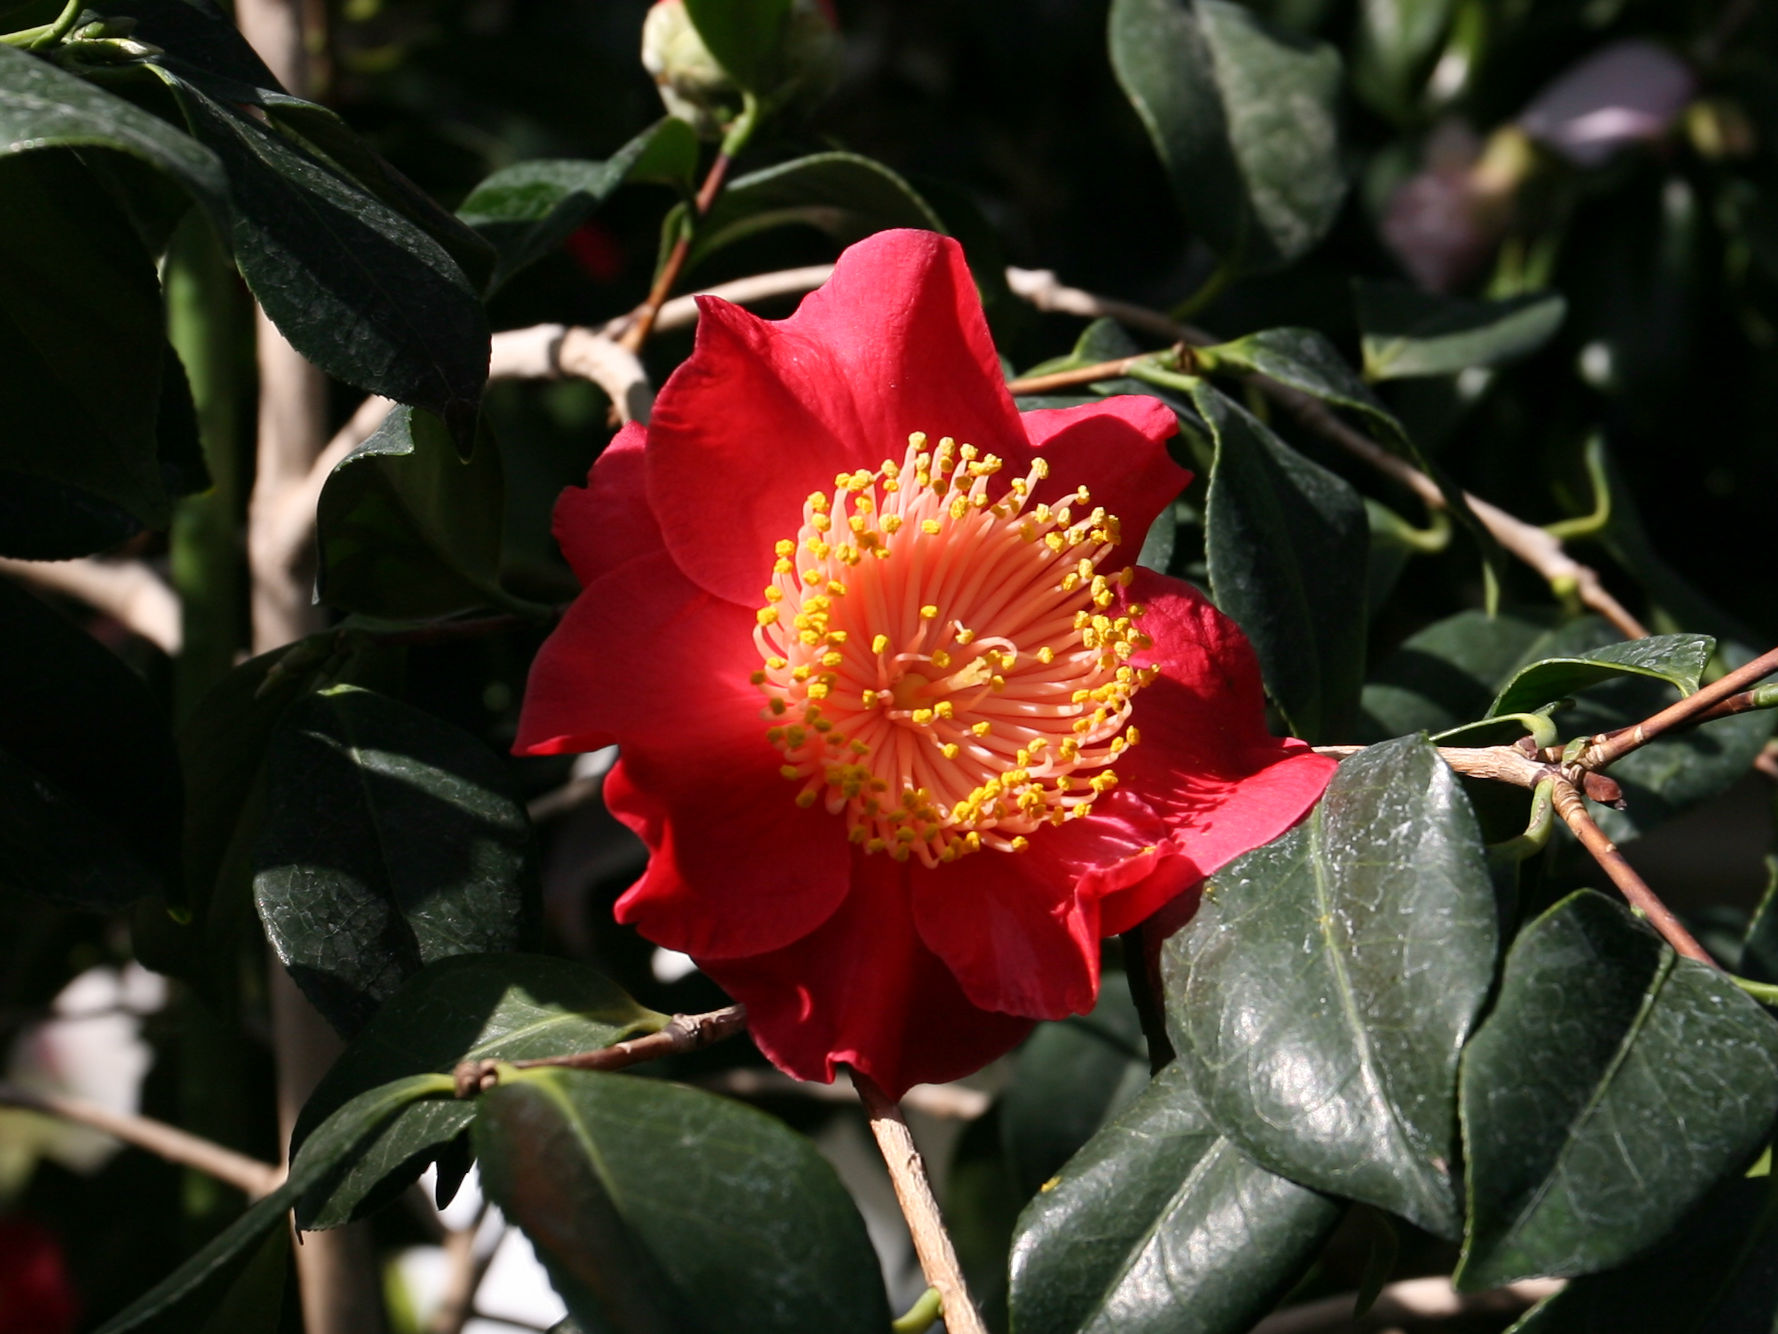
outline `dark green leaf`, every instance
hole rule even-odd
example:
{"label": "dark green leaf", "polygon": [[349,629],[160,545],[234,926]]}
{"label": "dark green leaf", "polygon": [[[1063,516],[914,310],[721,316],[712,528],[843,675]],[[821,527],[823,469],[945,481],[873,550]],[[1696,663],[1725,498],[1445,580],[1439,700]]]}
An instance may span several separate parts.
{"label": "dark green leaf", "polygon": [[451,1094],[449,1081],[433,1074],[388,1082],[357,1097],[320,1125],[291,1165],[287,1179],[277,1189],[252,1204],[239,1218],[159,1285],[101,1326],[98,1334],[121,1334],[174,1311],[176,1306],[237,1271],[242,1252],[272,1228],[282,1226],[294,1200],[346,1160],[366,1137],[414,1100]]}
{"label": "dark green leaf", "polygon": [[1372,380],[1450,374],[1472,366],[1490,366],[1525,356],[1542,346],[1561,324],[1567,304],[1559,293],[1532,293],[1488,303],[1426,293],[1407,285],[1361,282],[1355,287],[1366,377]]}
{"label": "dark green leaf", "polygon": [[1706,1198],[1658,1249],[1623,1269],[1579,1278],[1527,1314],[1508,1334],[1771,1334],[1778,1312],[1778,1210],[1771,1177],[1729,1181]]}
{"label": "dark green leaf", "polygon": [[357,1031],[380,1003],[426,963],[448,956],[514,948],[518,941],[523,879],[527,876],[528,825],[522,809],[508,793],[503,767],[478,741],[431,716],[389,697],[338,685],[312,695],[286,714],[266,756],[266,815],[253,849],[255,899],[273,949],[312,1002],[347,1036]]}
{"label": "dark green leaf", "polygon": [[1018,1334],[1150,1334],[1187,1330],[1208,1334],[1237,1334],[1264,1314],[1305,1268],[1340,1218],[1339,1203],[1261,1168],[1225,1137],[1199,1103],[1187,1072],[1177,1062],[1163,1070],[1137,1100],[1100,1132],[1026,1208],[1020,1219],[1011,1260],[1011,1310]]}
{"label": "dark green leaf", "polygon": [[1341,79],[1341,61],[1333,48],[1267,28],[1248,8],[1225,0],[1114,0],[1110,10],[1109,47],[1117,79],[1144,123],[1193,228],[1225,261],[1253,271],[1287,263],[1312,247],[1333,223],[1347,187],[1339,151],[1336,107]]}
{"label": "dark green leaf", "polygon": [[126,152],[160,169],[182,185],[220,227],[227,216],[227,185],[222,166],[214,154],[185,134],[130,103],[39,58],[0,43],[0,153],[56,147],[100,147]]}
{"label": "dark green leaf", "polygon": [[1098,1001],[1091,1013],[1040,1026],[1018,1054],[1013,1081],[1001,1100],[1000,1119],[1006,1151],[1021,1199],[1032,1195],[1108,1120],[1132,1100],[1149,1082],[1150,1068],[1140,1020],[1122,975],[1110,972],[1103,977]]}
{"label": "dark green leaf", "polygon": [[173,89],[196,137],[221,160],[229,175],[231,245],[242,274],[281,333],[312,362],[349,384],[440,414],[460,445],[469,441],[487,371],[489,338],[483,306],[456,263],[433,238],[368,192],[258,122],[161,71]]}
{"label": "dark green leaf", "polygon": [[824,152],[783,163],[741,177],[731,183],[699,224],[686,262],[688,270],[718,250],[761,231],[794,223],[815,227],[845,243],[885,228],[904,227],[943,231],[943,223],[911,186],[892,170],[868,158],[845,152]]}
{"label": "dark green leaf", "polygon": [[1636,675],[1668,682],[1687,695],[1695,692],[1716,645],[1713,638],[1697,635],[1660,635],[1638,640],[1615,642],[1571,656],[1546,658],[1520,669],[1502,689],[1489,710],[1489,716],[1532,711],[1594,683],[1622,675]]}
{"label": "dark green leaf", "polygon": [[1456,1282],[1463,1290],[1478,1290],[1530,1275],[1574,1276],[1621,1264],[1655,1243],[1719,1181],[1743,1168],[1771,1132],[1778,1109],[1778,1025],[1717,970],[1677,956],[1619,905],[1587,890],[1564,900],[1524,929],[1507,957],[1496,1006],[1464,1053],[1462,1105],[1471,1215]]}
{"label": "dark green leaf", "polygon": [[573,1315],[589,1328],[703,1334],[735,1330],[881,1333],[891,1319],[877,1261],[856,1208],[830,1167],[809,1142],[757,1110],[697,1090],[632,1076],[555,1069],[534,1071],[505,1082],[479,1099],[473,1138],[488,1195],[528,1234]]}
{"label": "dark green leaf", "polygon": [[159,418],[165,372],[175,372],[166,390],[176,408],[184,379],[168,349],[155,264],[98,180],[67,150],[0,156],[0,193],[8,202],[0,218],[0,391],[9,405],[7,429],[0,436],[0,477],[9,491],[24,478],[66,493],[67,505],[45,507],[37,490],[29,505],[0,504],[0,552],[31,557],[60,558],[88,553],[91,538],[79,519],[94,503],[117,508],[143,527],[165,527],[170,518],[170,498],[160,462]]}
{"label": "dark green leaf", "polygon": [[1245,630],[1257,651],[1268,691],[1284,713],[1294,734],[1312,741],[1338,739],[1356,711],[1363,679],[1368,527],[1362,500],[1347,482],[1292,450],[1251,414],[1202,381],[1193,389],[1193,399],[1217,440],[1206,511],[1206,546],[1212,598]]}
{"label": "dark green leaf", "polygon": [[460,460],[440,422],[429,414],[397,406],[370,437],[332,471],[322,491],[317,514],[320,567],[317,578],[318,598],[340,609],[395,619],[432,619],[474,608],[510,602],[499,586],[503,490],[500,456],[484,428],[467,463]]}
{"label": "dark green leaf", "polygon": [[554,250],[621,185],[632,180],[662,181],[688,188],[697,162],[697,138],[688,123],[668,117],[643,131],[605,161],[545,159],[522,162],[496,172],[478,185],[458,209],[458,217],[491,243],[499,255],[488,289],[498,288],[514,275]]}
{"label": "dark green leaf", "polygon": [[127,17],[135,22],[132,37],[162,49],[152,60],[187,80],[203,85],[213,96],[237,102],[258,103],[267,92],[281,93],[281,85],[229,18],[206,0],[100,0],[87,6],[99,15]]}
{"label": "dark green leaf", "polygon": [[[450,1073],[460,1061],[486,1059],[518,1060],[600,1049],[664,1026],[667,1017],[640,1006],[602,974],[587,965],[550,957],[509,953],[447,957],[423,968],[380,1008],[329,1071],[305,1105],[293,1131],[292,1144],[299,1149],[316,1126],[355,1097],[394,1078],[425,1073]],[[330,1228],[369,1212],[392,1193],[410,1183],[430,1157],[442,1151],[472,1120],[473,1104],[452,1100],[430,1100],[409,1105],[395,1116],[347,1169],[304,1197],[296,1207],[299,1227]]]}
{"label": "dark green leaf", "polygon": [[1309,818],[1281,838],[1242,857],[1209,878],[1197,916],[1163,947],[1163,972],[1170,1031],[1216,1124],[1258,1162],[1299,1182],[1378,1205],[1442,1235],[1458,1228],[1456,1082],[1459,1053],[1491,985],[1496,947],[1495,902],[1474,817],[1455,777],[1426,741],[1404,737],[1346,759]]}
{"label": "dark green leaf", "polygon": [[176,868],[182,785],[165,716],[140,680],[112,654],[10,581],[0,582],[0,697],[7,701],[0,713],[0,887],[95,909],[114,909],[163,887]]}
{"label": "dark green leaf", "polygon": [[790,0],[685,0],[685,9],[706,48],[737,86],[760,94],[769,93],[779,78],[786,27],[792,6]]}
{"label": "dark green leaf", "polygon": [[1401,424],[1350,367],[1324,335],[1314,330],[1303,328],[1277,328],[1262,331],[1231,342],[1193,350],[1202,368],[1213,373],[1225,368],[1261,374],[1324,401],[1359,413],[1371,426],[1398,447],[1407,445],[1407,435]]}

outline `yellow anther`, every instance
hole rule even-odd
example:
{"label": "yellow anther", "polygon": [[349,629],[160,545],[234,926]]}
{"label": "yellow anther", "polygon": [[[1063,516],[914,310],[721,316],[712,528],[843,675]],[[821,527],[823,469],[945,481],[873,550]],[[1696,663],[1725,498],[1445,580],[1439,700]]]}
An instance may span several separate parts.
{"label": "yellow anther", "polygon": [[919,615],[921,620],[930,621],[936,619],[939,612],[938,606],[931,604],[926,604],[919,607]]}
{"label": "yellow anther", "polygon": [[889,637],[885,634],[879,633],[873,637],[872,644],[872,652],[875,654],[882,654],[887,648],[889,644]]}
{"label": "yellow anther", "polygon": [[756,614],[757,623],[762,626],[770,626],[778,621],[778,610],[774,607],[767,607],[759,610]]}

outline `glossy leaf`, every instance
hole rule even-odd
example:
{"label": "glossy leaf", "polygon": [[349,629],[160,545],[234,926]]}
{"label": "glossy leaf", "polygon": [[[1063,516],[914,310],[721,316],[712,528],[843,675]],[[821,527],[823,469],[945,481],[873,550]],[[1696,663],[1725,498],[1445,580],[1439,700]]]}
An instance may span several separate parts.
{"label": "glossy leaf", "polygon": [[729,184],[697,228],[687,259],[688,270],[722,248],[762,231],[795,223],[815,227],[842,242],[850,242],[884,228],[905,227],[945,231],[942,221],[904,179],[884,165],[850,152],[823,152],[743,175]]}
{"label": "glossy leaf", "polygon": [[293,1160],[286,1180],[275,1190],[251,1204],[243,1214],[156,1287],[100,1327],[97,1334],[122,1334],[175,1311],[182,1302],[216,1290],[210,1287],[236,1272],[243,1252],[272,1228],[283,1226],[292,1203],[351,1156],[363,1140],[397,1112],[418,1099],[451,1094],[438,1076],[423,1075],[392,1081],[368,1091],[344,1105],[322,1124]]}
{"label": "glossy leaf", "polygon": [[1107,1121],[1131,1101],[1149,1083],[1150,1069],[1140,1021],[1123,976],[1110,972],[1102,978],[1099,999],[1091,1013],[1040,1026],[1018,1053],[1013,1079],[1000,1102],[1000,1119],[1003,1141],[1021,1199],[1034,1193]]}
{"label": "glossy leaf", "polygon": [[523,881],[528,874],[528,825],[523,811],[507,792],[503,767],[479,742],[427,713],[370,691],[338,685],[311,695],[287,714],[266,755],[266,815],[253,848],[255,899],[273,949],[298,984],[335,1027],[350,1036],[413,972],[442,957],[514,948],[518,940]]}
{"label": "glossy leaf", "polygon": [[1588,890],[1568,897],[1526,928],[1508,954],[1495,1007],[1464,1054],[1461,1104],[1471,1206],[1463,1257],[1455,1277],[1460,1289],[1478,1290],[1530,1275],[1570,1276],[1620,1265],[1661,1239],[1713,1186],[1744,1167],[1772,1131],[1778,1111],[1778,1027],[1759,1005],[1714,969],[1678,957],[1618,904]]}
{"label": "glossy leaf", "polygon": [[1551,337],[1566,315],[1566,301],[1558,293],[1532,293],[1488,303],[1427,293],[1402,284],[1359,282],[1356,289],[1365,376],[1374,380],[1450,374],[1474,366],[1492,366],[1531,354]]}
{"label": "glossy leaf", "polygon": [[1258,654],[1266,686],[1297,736],[1313,741],[1337,739],[1355,712],[1363,680],[1368,526],[1362,502],[1349,483],[1292,450],[1248,412],[1211,387],[1200,382],[1192,397],[1217,442],[1206,510],[1206,548],[1212,598],[1246,631]]}
{"label": "glossy leaf", "polygon": [[162,70],[191,126],[192,134],[223,162],[229,177],[231,247],[243,275],[280,332],[313,363],[353,386],[427,409],[443,418],[460,444],[469,440],[488,366],[488,329],[481,303],[457,264],[433,238],[361,187],[259,123]]}
{"label": "glossy leaf", "polygon": [[499,454],[484,430],[467,462],[460,459],[438,418],[407,407],[396,407],[368,439],[335,467],[321,492],[317,515],[320,567],[317,578],[318,598],[340,609],[393,619],[429,619],[510,601],[499,587],[503,489]]}
{"label": "glossy leaf", "polygon": [[8,580],[0,580],[0,693],[7,703],[0,711],[0,887],[97,910],[113,910],[164,887],[177,868],[182,785],[173,744],[162,710],[139,678],[112,653]]}
{"label": "glossy leaf", "polygon": [[1425,740],[1406,738],[1370,748],[1343,763],[1320,802],[1300,826],[1211,876],[1194,920],[1167,942],[1162,957],[1169,1030],[1216,1125],[1260,1163],[1304,1184],[1378,1205],[1437,1233],[1454,1235],[1458,1228],[1456,1087],[1458,1056],[1490,987],[1496,950],[1495,902],[1474,817],[1454,775]]}
{"label": "glossy leaf", "polygon": [[1336,109],[1342,64],[1333,48],[1267,28],[1248,8],[1225,0],[1115,0],[1110,9],[1109,43],[1114,72],[1149,134],[1193,229],[1228,263],[1249,270],[1277,267],[1308,251],[1330,227],[1344,197],[1346,182],[1339,152]]}
{"label": "glossy leaf", "polygon": [[1263,1315],[1305,1269],[1341,1216],[1340,1203],[1260,1167],[1224,1136],[1196,1098],[1189,1073],[1178,1062],[1165,1068],[1139,1097],[1085,1146],[1025,1209],[1019,1221],[1011,1259],[1011,1312],[1017,1334],[1143,1334],[1190,1330],[1203,1334],[1238,1334]]}
{"label": "glossy leaf", "polygon": [[1632,641],[1619,641],[1567,657],[1545,658],[1519,670],[1497,696],[1489,712],[1491,717],[1509,713],[1529,712],[1587,686],[1620,675],[1635,675],[1668,682],[1686,696],[1696,691],[1716,645],[1712,637],[1697,635],[1660,635]]}
{"label": "glossy leaf", "polygon": [[770,92],[779,75],[785,29],[791,9],[791,0],[684,0],[686,12],[709,52],[739,87],[762,94]]}
{"label": "glossy leaf", "polygon": [[605,161],[543,159],[521,162],[496,172],[478,185],[458,208],[458,217],[492,244],[499,256],[487,286],[492,290],[555,249],[622,184],[634,180],[660,181],[689,189],[699,150],[693,129],[683,121],[666,117],[632,139]]}
{"label": "glossy leaf", "polygon": [[[373,1016],[324,1077],[297,1120],[291,1141],[299,1150],[318,1124],[352,1099],[392,1079],[425,1073],[449,1074],[462,1060],[518,1060],[599,1049],[663,1027],[668,1017],[640,1006],[605,976],[586,964],[544,956],[508,953],[458,956],[437,960],[413,976]],[[302,1228],[329,1228],[365,1215],[405,1186],[471,1123],[474,1104],[455,1100],[431,1100],[410,1104],[389,1121],[345,1170],[296,1204],[297,1223]]]}
{"label": "glossy leaf", "polygon": [[698,1090],[633,1076],[553,1069],[511,1078],[478,1099],[474,1141],[487,1195],[527,1233],[574,1317],[589,1328],[617,1331],[665,1330],[695,1334],[732,1330],[880,1334],[891,1319],[877,1261],[856,1208],[830,1167],[809,1142],[758,1110]]}

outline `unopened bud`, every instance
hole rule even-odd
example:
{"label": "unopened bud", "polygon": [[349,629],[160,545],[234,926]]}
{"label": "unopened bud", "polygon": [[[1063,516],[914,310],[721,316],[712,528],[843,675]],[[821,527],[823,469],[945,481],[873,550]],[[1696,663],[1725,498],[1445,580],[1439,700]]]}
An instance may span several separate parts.
{"label": "unopened bud", "polygon": [[[656,0],[643,21],[642,62],[656,83],[669,114],[692,125],[703,138],[717,138],[742,110],[741,88],[706,47],[682,0]],[[830,0],[792,0],[775,66],[778,73],[773,87],[754,90],[775,107],[793,111],[810,107],[828,93],[838,78],[841,49]]]}

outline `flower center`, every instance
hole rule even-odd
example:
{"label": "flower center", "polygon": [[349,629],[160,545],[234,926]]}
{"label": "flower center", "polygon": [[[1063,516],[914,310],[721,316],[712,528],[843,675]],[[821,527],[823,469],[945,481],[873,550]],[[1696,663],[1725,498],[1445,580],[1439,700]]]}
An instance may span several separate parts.
{"label": "flower center", "polygon": [[1127,660],[1152,642],[1135,628],[1143,609],[1134,603],[1114,618],[1112,584],[1128,585],[1133,572],[1097,573],[1120,536],[1118,519],[1094,506],[1084,486],[1056,507],[1030,500],[1048,466],[1035,458],[1027,476],[996,485],[1003,461],[945,437],[929,451],[925,434],[914,433],[902,462],[836,477],[833,493],[809,496],[797,537],[780,541],[754,638],[765,665],[751,677],[767,696],[768,739],[784,754],[783,776],[800,785],[795,801],[846,816],[851,841],[902,860],[915,855],[928,866],[986,847],[1022,852],[1035,830],[1089,814],[1096,798],[1118,782],[1110,762],[1140,738],[1127,724],[1133,695],[1157,673]]}

